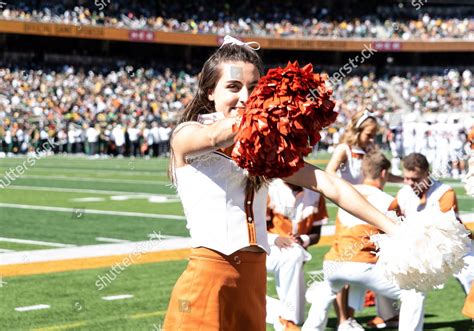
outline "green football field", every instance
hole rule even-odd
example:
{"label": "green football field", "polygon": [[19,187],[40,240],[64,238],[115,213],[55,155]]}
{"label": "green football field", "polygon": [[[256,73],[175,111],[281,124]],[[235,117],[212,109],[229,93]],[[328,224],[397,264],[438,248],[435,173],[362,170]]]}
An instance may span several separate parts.
{"label": "green football field", "polygon": [[[0,189],[0,262],[2,258],[2,252],[23,251],[27,261],[29,251],[55,248],[69,245],[80,246],[95,245],[115,241],[135,242],[148,240],[151,233],[159,233],[165,236],[188,236],[183,217],[183,211],[174,189],[168,184],[166,159],[93,159],[74,157],[53,156],[40,159],[34,166],[22,165],[27,158],[14,158],[0,159],[0,178],[7,187]],[[165,313],[172,286],[186,266],[186,260],[131,265],[113,282],[100,293],[95,286],[97,275],[106,273],[110,268],[91,269],[22,276],[0,277],[0,330],[159,330]],[[453,277],[443,289],[430,292],[426,301],[425,329],[450,330],[469,330],[472,323],[460,314],[465,295]],[[468,198],[459,182],[451,182],[455,186],[462,214],[474,212],[473,200]],[[304,267],[307,272],[321,269],[322,257],[329,247],[316,247],[309,249],[314,258]],[[18,312],[15,308],[42,304],[49,305],[48,309]],[[358,314],[359,320],[364,322],[374,315],[374,308],[369,308]],[[273,277],[269,274],[268,291],[269,295],[275,296]],[[129,295],[121,300],[105,301],[103,296]],[[330,219],[334,219],[336,209],[334,205],[328,204]],[[387,185],[386,191],[393,194],[399,188],[395,185]],[[20,170],[13,171],[20,165],[24,173],[16,177]],[[334,327],[335,321],[333,313],[329,325]],[[13,180],[4,178],[7,172]],[[323,155],[320,159],[324,161],[328,155]]]}

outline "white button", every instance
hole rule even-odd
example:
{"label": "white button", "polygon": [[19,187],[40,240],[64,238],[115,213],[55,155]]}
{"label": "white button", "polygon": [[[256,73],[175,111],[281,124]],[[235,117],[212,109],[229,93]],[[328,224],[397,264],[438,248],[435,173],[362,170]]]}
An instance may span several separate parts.
{"label": "white button", "polygon": [[252,217],[248,217],[248,221],[252,221]]}
{"label": "white button", "polygon": [[247,201],[247,204],[250,205],[251,203],[251,201]]}

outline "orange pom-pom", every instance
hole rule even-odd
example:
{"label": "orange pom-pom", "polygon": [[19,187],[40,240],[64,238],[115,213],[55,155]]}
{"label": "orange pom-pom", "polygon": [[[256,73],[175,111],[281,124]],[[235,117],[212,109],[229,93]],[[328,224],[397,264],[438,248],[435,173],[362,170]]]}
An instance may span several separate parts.
{"label": "orange pom-pom", "polygon": [[304,165],[304,158],[312,151],[312,147],[322,138],[319,133],[322,129],[335,121],[337,113],[333,111],[335,104],[330,98],[332,91],[325,86],[326,77],[314,73],[311,63],[300,69],[298,62],[289,62],[287,67],[270,69],[267,74],[260,79],[259,83],[250,96],[241,120],[232,153],[232,157],[240,167],[247,169],[251,175],[264,176],[268,178],[287,177],[294,173]]}

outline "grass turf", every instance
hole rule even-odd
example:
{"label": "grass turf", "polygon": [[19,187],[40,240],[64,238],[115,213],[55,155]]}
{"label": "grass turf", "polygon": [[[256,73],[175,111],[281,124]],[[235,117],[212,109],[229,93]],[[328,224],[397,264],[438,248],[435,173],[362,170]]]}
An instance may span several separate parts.
{"label": "grass turf", "polygon": [[[186,265],[186,261],[173,261],[130,266],[117,275],[116,279],[101,291],[96,288],[95,283],[99,276],[110,272],[109,268],[20,277],[12,277],[4,279],[7,283],[0,290],[1,299],[0,306],[0,324],[4,330],[57,329],[92,330],[149,330],[158,329],[162,323],[171,291],[174,284]],[[448,330],[469,330],[472,323],[460,314],[465,295],[455,280],[451,278],[444,289],[430,292],[426,298],[425,319],[425,329]],[[329,247],[314,247],[309,250],[313,255],[313,259],[305,265],[305,271],[317,270],[321,268],[322,257]],[[16,312],[13,308],[37,304],[49,304],[51,309],[26,312]],[[375,315],[375,308],[368,308],[357,314],[359,321],[365,322]],[[100,297],[119,294],[132,294],[134,298],[114,301],[104,301]],[[275,281],[268,281],[268,295],[275,296]],[[335,314],[331,312],[328,329],[335,329]],[[272,329],[269,325],[268,330]]]}
{"label": "grass turf", "polygon": [[[13,181],[7,188],[0,190],[0,203],[69,208],[73,212],[35,210],[1,207],[0,220],[1,237],[45,241],[67,244],[82,245],[98,244],[97,237],[105,237],[135,241],[148,240],[147,235],[153,231],[168,235],[187,236],[185,222],[180,220],[146,218],[141,216],[97,215],[87,212],[91,210],[153,214],[184,215],[180,202],[150,203],[148,197],[132,198],[134,193],[144,193],[158,195],[175,195],[175,190],[169,186],[166,171],[168,159],[115,159],[109,160],[56,156],[41,159],[32,167],[28,167],[23,175]],[[96,276],[105,274],[109,268],[29,276],[4,278],[5,284],[0,289],[0,330],[25,330],[58,327],[50,329],[99,330],[157,330],[162,321],[172,287],[186,265],[186,261],[174,261],[131,266],[121,273],[113,283],[102,291],[98,291],[95,286]],[[426,301],[426,329],[451,330],[468,330],[472,324],[460,314],[465,295],[455,280],[451,279],[443,290],[430,292]],[[305,266],[306,271],[319,270],[327,247],[310,249],[314,259]],[[43,245],[0,242],[0,249],[20,250],[43,249]],[[472,200],[466,197],[462,188],[456,185],[461,212],[474,212]],[[0,175],[24,163],[26,158],[0,159]],[[50,304],[50,309],[20,313],[15,311],[15,307],[35,304]],[[113,301],[103,301],[101,296],[116,294],[134,294],[132,299]],[[370,307],[358,315],[363,323],[376,313]],[[328,203],[330,217],[333,221],[337,208]],[[275,297],[275,287],[271,279],[267,292]],[[390,183],[386,188],[387,192],[393,194],[399,189]],[[324,161],[328,159],[328,155],[322,154],[320,158]],[[334,327],[334,314],[328,326]]]}

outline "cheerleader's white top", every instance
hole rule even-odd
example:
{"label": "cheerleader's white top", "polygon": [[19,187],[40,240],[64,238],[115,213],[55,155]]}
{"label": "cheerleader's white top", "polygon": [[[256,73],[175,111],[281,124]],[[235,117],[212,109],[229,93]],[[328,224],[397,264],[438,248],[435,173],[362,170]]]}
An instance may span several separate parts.
{"label": "cheerleader's white top", "polygon": [[264,186],[257,192],[252,192],[246,195],[245,190],[247,176],[245,170],[237,166],[231,158],[221,152],[215,151],[196,158],[188,159],[186,165],[175,169],[176,182],[178,194],[181,199],[187,221],[187,227],[190,232],[192,247],[205,247],[229,255],[245,247],[252,246],[259,246],[269,254],[266,224],[266,205],[268,189]]}
{"label": "cheerleader's white top", "polygon": [[354,185],[362,183],[364,179],[361,168],[362,168],[362,160],[365,153],[363,150],[355,147],[350,148],[347,144],[343,144],[346,150],[346,154],[347,158],[346,162],[339,167],[338,171],[338,175],[343,179]]}

